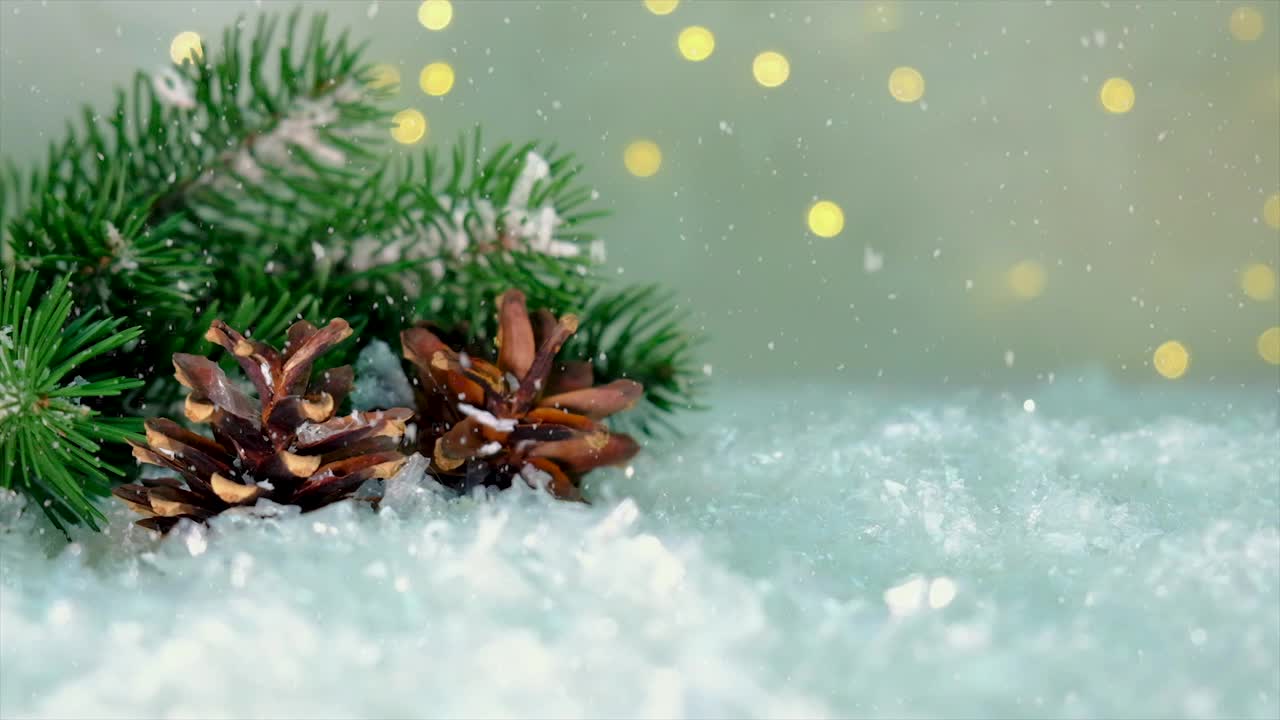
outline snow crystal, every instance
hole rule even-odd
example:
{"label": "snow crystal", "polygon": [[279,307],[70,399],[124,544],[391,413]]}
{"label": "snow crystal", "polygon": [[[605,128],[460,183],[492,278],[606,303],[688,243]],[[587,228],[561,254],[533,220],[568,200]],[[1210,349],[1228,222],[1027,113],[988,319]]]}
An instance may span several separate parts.
{"label": "snow crystal", "polygon": [[884,268],[884,258],[883,254],[877,252],[869,246],[865,246],[864,251],[864,262],[863,266],[866,273],[873,273],[878,272]]}
{"label": "snow crystal", "polygon": [[[550,179],[550,164],[540,154],[531,151],[526,155],[524,164],[503,207],[496,207],[489,199],[440,195],[435,199],[446,212],[434,222],[427,223],[425,214],[420,210],[410,213],[411,229],[399,229],[384,237],[361,236],[351,243],[346,260],[351,267],[360,271],[405,260],[422,260],[436,279],[443,277],[446,262],[472,261],[490,252],[506,250],[522,250],[558,257],[578,257],[584,249],[573,242],[556,239],[555,235],[564,222],[553,205],[548,203],[533,208],[529,205],[538,184]],[[595,241],[586,248],[593,262],[603,262],[605,258],[603,242]],[[410,272],[397,276],[407,291],[416,292],[416,280]]]}
{"label": "snow crystal", "polygon": [[152,74],[152,86],[157,98],[162,104],[188,110],[196,107],[195,94],[195,89],[188,80],[172,67],[164,67]]}
{"label": "snow crystal", "polygon": [[477,420],[478,422],[499,432],[511,432],[516,428],[517,421],[513,419],[500,419],[489,412],[466,403],[459,403],[458,408],[462,413]]}
{"label": "snow crystal", "polygon": [[138,270],[139,264],[133,252],[133,248],[128,244],[114,224],[109,221],[105,223],[105,241],[108,249],[115,258],[110,268],[115,272]]}
{"label": "snow crystal", "polygon": [[397,717],[422,706],[439,716],[666,717],[1275,717],[1280,715],[1280,507],[1280,427],[1272,394],[1189,390],[1175,401],[1106,385],[1056,383],[1037,389],[1037,400],[1055,412],[1026,414],[999,393],[915,399],[848,385],[735,389],[712,398],[684,440],[651,443],[633,462],[634,476],[611,470],[588,476],[589,505],[553,501],[521,484],[497,496],[451,498],[426,475],[427,460],[415,455],[388,484],[382,504],[342,503],[304,516],[237,513],[219,518],[200,536],[180,528],[164,541],[130,525],[131,513],[110,503],[106,533],[72,531],[82,550],[74,553],[38,511],[10,492],[0,494],[0,717],[122,716]]}
{"label": "snow crystal", "polygon": [[936,609],[940,609],[945,607],[953,601],[957,594],[957,590],[954,581],[945,577],[941,577],[932,580],[929,586],[928,597],[928,601],[931,608]]}
{"label": "snow crystal", "polygon": [[923,596],[926,588],[926,579],[919,577],[915,577],[901,584],[885,590],[883,594],[883,599],[891,614],[901,616],[913,614],[921,608]]}
{"label": "snow crystal", "polygon": [[358,101],[364,94],[357,83],[346,81],[319,97],[297,99],[275,126],[255,137],[251,146],[237,147],[224,154],[223,159],[232,174],[226,175],[210,169],[201,178],[201,182],[212,184],[227,192],[238,190],[241,182],[260,183],[268,177],[264,166],[282,168],[303,176],[314,173],[294,153],[301,149],[320,164],[336,167],[346,164],[346,153],[326,138],[325,131],[344,136],[348,132],[334,127],[341,116],[340,106]]}

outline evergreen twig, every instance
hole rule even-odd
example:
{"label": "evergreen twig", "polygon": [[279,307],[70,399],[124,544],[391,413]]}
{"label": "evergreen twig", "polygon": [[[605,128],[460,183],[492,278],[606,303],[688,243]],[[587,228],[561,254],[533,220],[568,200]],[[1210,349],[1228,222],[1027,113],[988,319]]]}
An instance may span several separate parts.
{"label": "evergreen twig", "polygon": [[[329,33],[322,14],[305,21],[298,10],[287,15],[263,14],[251,31],[238,21],[194,60],[136,76],[104,115],[85,108],[81,126],[50,146],[47,162],[28,175],[7,164],[0,173],[0,264],[27,274],[19,290],[6,289],[5,317],[76,317],[59,347],[95,349],[78,357],[74,372],[86,378],[112,378],[121,360],[109,352],[129,343],[129,374],[146,380],[101,381],[87,417],[50,411],[36,424],[26,400],[6,416],[3,453],[20,461],[2,480],[22,483],[63,522],[97,518],[89,499],[127,464],[127,448],[101,449],[95,443],[120,439],[134,425],[102,417],[160,415],[178,395],[168,369],[173,352],[204,352],[203,330],[220,317],[258,339],[279,344],[291,322],[345,317],[364,337],[390,339],[415,322],[430,321],[489,351],[497,330],[492,301],[510,287],[522,289],[531,307],[580,314],[580,332],[568,351],[593,360],[600,379],[632,378],[645,384],[647,403],[632,415],[636,429],[652,433],[668,426],[664,414],[696,405],[692,342],[669,298],[648,287],[612,289],[594,269],[603,249],[589,227],[602,213],[589,207],[594,193],[580,182],[580,167],[571,156],[535,142],[486,147],[478,130],[445,149],[430,148],[409,161],[394,160],[377,149],[388,125],[381,92],[370,87],[371,71],[345,33]],[[45,356],[46,334],[7,335],[9,357]],[[70,403],[56,387],[22,374],[24,391]],[[69,434],[61,452],[32,454],[46,432]],[[351,361],[356,346],[332,352],[334,365]]]}
{"label": "evergreen twig", "polygon": [[139,439],[140,423],[136,420],[105,417],[86,403],[96,398],[115,396],[142,383],[140,379],[117,377],[83,377],[79,373],[86,361],[109,355],[139,338],[138,328],[122,329],[122,319],[96,319],[92,311],[71,319],[73,299],[65,276],[54,283],[51,293],[33,306],[34,274],[19,282],[7,271],[0,273],[0,397],[0,487],[20,489],[36,501],[56,524],[83,522],[93,526],[103,517],[91,499],[109,492],[109,476],[122,473],[99,458],[100,443]]}

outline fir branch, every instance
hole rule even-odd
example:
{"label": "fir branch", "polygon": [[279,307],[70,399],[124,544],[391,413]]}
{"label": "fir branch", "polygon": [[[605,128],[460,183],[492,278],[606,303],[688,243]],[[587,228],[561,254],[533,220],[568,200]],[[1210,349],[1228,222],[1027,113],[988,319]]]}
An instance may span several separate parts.
{"label": "fir branch", "polygon": [[[118,91],[114,109],[102,116],[86,108],[82,128],[51,147],[48,164],[30,179],[29,203],[9,225],[16,263],[82,263],[72,271],[93,274],[111,249],[112,237],[100,220],[110,221],[125,239],[128,252],[145,255],[122,225],[133,221],[153,242],[166,241],[165,272],[141,273],[147,265],[115,267],[129,275],[107,294],[144,305],[173,291],[208,299],[241,297],[236,288],[222,288],[208,278],[208,268],[269,262],[274,245],[309,251],[314,239],[288,232],[287,217],[321,215],[366,182],[363,165],[376,165],[377,121],[384,116],[376,91],[366,88],[358,48],[351,48],[344,32],[335,39],[326,37],[324,17],[318,14],[303,31],[300,10],[289,15],[281,32],[278,16],[264,15],[249,39],[240,21],[224,33],[222,47],[202,60],[135,75],[130,92]],[[271,83],[264,79],[269,66],[275,77]],[[308,292],[306,285],[293,285],[296,292]]]}
{"label": "fir branch", "polygon": [[50,293],[32,302],[37,277],[30,273],[20,282],[7,270],[1,273],[0,304],[0,487],[16,488],[30,497],[58,524],[82,522],[95,526],[103,517],[91,499],[109,492],[109,477],[123,472],[100,459],[101,443],[140,439],[137,421],[105,417],[83,402],[91,399],[117,395],[142,383],[138,379],[118,377],[84,377],[78,374],[85,361],[105,356],[136,340],[141,332],[137,328],[123,329],[121,319],[96,319],[89,312],[69,321],[73,302],[67,275],[55,282]]}
{"label": "fir branch", "polygon": [[49,192],[36,198],[22,217],[8,227],[10,241],[18,248],[18,263],[24,270],[49,270],[53,273],[75,272],[78,306],[100,308],[114,315],[129,315],[141,308],[160,316],[183,314],[210,281],[210,270],[197,253],[174,241],[180,218],[172,216],[155,225],[146,224],[150,201],[129,198],[122,173],[118,165],[96,190],[96,194],[73,205]]}
{"label": "fir branch", "polygon": [[531,143],[520,146],[506,144],[487,152],[478,131],[455,144],[444,161],[436,150],[426,150],[419,165],[409,164],[382,196],[396,199],[383,206],[394,214],[372,220],[367,227],[381,228],[381,242],[358,238],[346,260],[358,273],[378,269],[378,261],[412,264],[380,278],[372,303],[385,309],[373,318],[376,335],[393,336],[394,328],[425,320],[447,332],[480,357],[490,356],[497,328],[493,299],[511,287],[525,291],[529,307],[546,309],[557,314],[580,313],[580,331],[566,350],[565,356],[592,360],[601,382],[630,377],[646,385],[646,402],[618,420],[647,435],[675,430],[665,415],[696,406],[702,378],[691,357],[699,340],[683,328],[686,317],[653,285],[608,291],[593,266],[603,259],[603,245],[590,230],[590,222],[605,214],[588,206],[595,193],[578,182],[581,168],[572,157]]}
{"label": "fir branch", "polygon": [[564,356],[588,359],[593,363],[597,382],[604,383],[624,378],[638,381],[645,387],[645,403],[618,418],[621,424],[646,435],[677,432],[667,416],[681,410],[701,409],[697,399],[705,378],[694,362],[693,353],[702,338],[685,330],[689,313],[679,310],[669,295],[654,285],[639,285],[616,290],[601,289],[587,299],[579,316],[579,328],[564,350]]}
{"label": "fir branch", "polygon": [[[671,410],[692,404],[688,350],[676,326],[655,325],[661,333],[607,332],[641,317],[665,317],[670,303],[654,295],[611,304],[592,268],[603,257],[603,245],[590,233],[592,191],[580,183],[580,167],[570,156],[534,143],[487,149],[478,131],[446,150],[429,149],[412,162],[392,162],[376,150],[386,117],[359,53],[342,34],[330,38],[321,15],[304,24],[298,11],[285,18],[266,14],[249,34],[238,21],[200,60],[137,76],[104,116],[86,109],[82,127],[51,147],[47,164],[26,179],[13,172],[0,175],[0,219],[4,224],[3,258],[22,267],[73,273],[76,306],[128,318],[145,332],[131,356],[140,372],[162,380],[122,398],[115,409],[149,415],[176,397],[167,369],[172,352],[201,352],[203,328],[212,317],[232,312],[235,323],[273,341],[292,319],[345,317],[375,337],[392,338],[415,321],[428,320],[466,333],[472,346],[490,345],[495,331],[491,300],[511,286],[525,290],[531,306],[562,313],[581,310],[584,298],[595,297],[578,347],[609,377],[632,377],[651,386],[649,409]],[[87,371],[106,373],[101,357],[88,360]]]}
{"label": "fir branch", "polygon": [[135,359],[144,372],[166,378],[170,354],[198,340],[195,321],[219,310],[277,298],[285,287],[301,309],[323,307],[336,315],[349,297],[346,286],[356,279],[337,281],[316,271],[313,250],[327,235],[296,231],[295,217],[319,219],[365,188],[369,167],[385,162],[374,152],[384,112],[377,106],[378,92],[367,88],[359,48],[353,48],[344,33],[329,37],[321,14],[304,24],[299,10],[284,19],[264,14],[250,35],[239,21],[223,34],[222,47],[196,61],[136,75],[129,91],[119,90],[113,109],[104,115],[85,109],[82,127],[51,147],[46,165],[25,179],[11,171],[0,176],[0,211],[4,220],[3,258],[9,265],[75,275],[76,307],[129,318],[146,332]]}
{"label": "fir branch", "polygon": [[561,308],[581,297],[589,286],[586,278],[592,261],[602,254],[602,246],[583,225],[601,214],[581,209],[592,193],[578,183],[580,169],[571,156],[531,143],[520,146],[505,144],[488,152],[478,130],[446,151],[426,150],[419,161],[411,160],[378,176],[386,185],[375,194],[381,201],[362,212],[355,223],[350,217],[329,217],[326,224],[339,237],[356,230],[335,246],[330,261],[342,265],[383,309],[374,315],[387,327],[429,317],[440,325],[472,327],[483,333],[492,326],[487,320],[489,301],[511,286],[521,286],[539,306]]}

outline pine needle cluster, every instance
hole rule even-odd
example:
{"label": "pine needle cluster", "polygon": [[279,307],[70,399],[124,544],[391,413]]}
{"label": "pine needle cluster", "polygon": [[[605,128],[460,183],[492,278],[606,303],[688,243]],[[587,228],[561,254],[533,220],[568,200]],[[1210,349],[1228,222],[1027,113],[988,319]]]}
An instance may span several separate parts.
{"label": "pine needle cluster", "polygon": [[[95,522],[99,517],[91,499],[108,491],[110,477],[134,472],[125,448],[111,446],[137,430],[139,418],[160,415],[180,396],[169,365],[174,352],[207,352],[203,331],[219,318],[267,343],[280,343],[292,323],[345,317],[361,337],[393,339],[406,327],[427,320],[480,351],[491,349],[497,328],[493,301],[506,288],[521,287],[532,306],[580,314],[581,329],[566,353],[594,363],[600,381],[629,378],[646,386],[645,402],[627,414],[643,433],[668,428],[671,411],[694,406],[693,342],[669,297],[650,287],[612,288],[593,270],[603,249],[589,227],[599,216],[572,157],[540,142],[486,147],[478,130],[448,149],[429,148],[413,160],[394,160],[382,145],[390,122],[361,45],[327,28],[323,14],[308,18],[298,11],[233,24],[215,48],[154,73],[139,72],[105,112],[86,109],[37,169],[0,171],[0,259],[6,268],[0,328],[0,485],[26,490],[60,522]],[[353,360],[354,347],[335,354],[334,365]]]}

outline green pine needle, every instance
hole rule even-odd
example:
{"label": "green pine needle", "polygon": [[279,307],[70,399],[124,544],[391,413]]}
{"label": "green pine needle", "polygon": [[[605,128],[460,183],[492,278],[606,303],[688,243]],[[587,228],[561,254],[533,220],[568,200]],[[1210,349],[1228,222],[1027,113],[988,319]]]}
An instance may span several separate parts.
{"label": "green pine needle", "polygon": [[[595,268],[592,222],[600,217],[574,158],[540,142],[487,147],[478,131],[404,162],[379,149],[390,126],[381,91],[372,89],[362,46],[327,28],[322,14],[306,18],[296,11],[285,16],[265,12],[255,25],[237,21],[198,60],[135,76],[109,109],[85,111],[63,140],[51,144],[47,161],[29,173],[0,166],[0,264],[27,274],[21,282],[6,274],[0,337],[0,485],[28,492],[59,523],[100,520],[92,502],[128,464],[127,447],[110,444],[137,432],[137,422],[113,417],[158,415],[180,396],[170,368],[173,352],[207,352],[203,335],[215,317],[276,344],[293,321],[345,317],[364,338],[395,342],[401,330],[419,321],[435,322],[483,351],[492,349],[496,328],[493,300],[510,287],[525,291],[530,307],[580,315],[580,331],[562,357],[592,360],[601,382],[626,377],[645,384],[647,401],[621,421],[645,434],[670,429],[669,414],[697,405],[696,343],[672,299],[651,288],[611,289]],[[554,211],[553,253],[526,247],[530,233],[516,226]],[[357,247],[368,256],[370,244],[390,262],[356,262]],[[326,358],[336,364],[352,361],[357,342]],[[430,238],[438,254],[427,257],[414,242]],[[546,172],[530,174],[532,153],[546,162]],[[442,249],[441,238],[467,246],[462,254]]]}
{"label": "green pine needle", "polygon": [[618,417],[618,424],[650,436],[678,433],[668,416],[682,410],[702,409],[697,399],[706,378],[694,361],[693,352],[703,339],[685,329],[688,312],[677,309],[670,296],[655,285],[638,285],[615,290],[600,290],[587,299],[579,316],[579,330],[562,351],[565,357],[588,359],[592,361],[597,382],[604,383],[623,378],[635,380],[645,387],[645,403]]}
{"label": "green pine needle", "polygon": [[50,292],[32,303],[37,280],[34,272],[17,281],[7,269],[0,276],[0,437],[0,488],[15,488],[31,497],[59,526],[79,521],[95,527],[103,517],[92,498],[108,494],[111,475],[121,476],[122,471],[99,460],[101,443],[138,439],[139,422],[103,417],[84,401],[118,394],[141,385],[141,380],[118,377],[87,379],[77,373],[84,363],[119,349],[140,337],[139,329],[121,329],[121,319],[94,319],[90,312],[69,321],[73,302],[67,275],[55,282]]}

